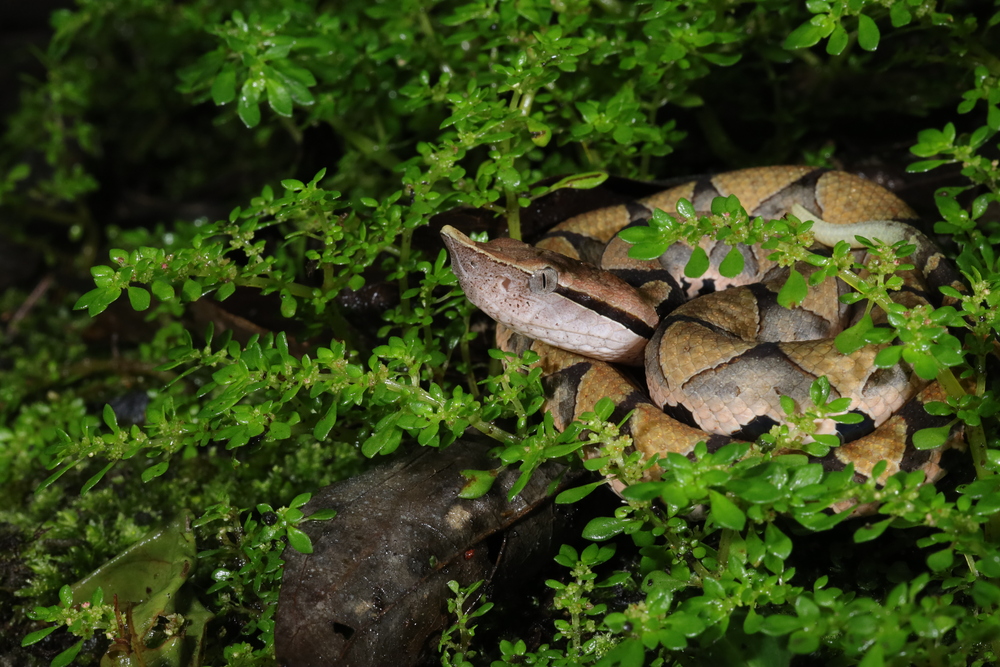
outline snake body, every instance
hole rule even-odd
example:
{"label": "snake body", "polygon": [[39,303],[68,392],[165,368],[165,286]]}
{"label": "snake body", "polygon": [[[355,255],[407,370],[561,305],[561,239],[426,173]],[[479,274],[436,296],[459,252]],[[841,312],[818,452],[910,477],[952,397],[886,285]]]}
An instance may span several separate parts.
{"label": "snake body", "polygon": [[[560,430],[606,396],[616,403],[615,421],[631,415],[623,427],[644,455],[689,454],[703,441],[711,452],[732,441],[753,439],[783,419],[779,396],[790,396],[802,405],[815,378],[827,376],[833,397],[851,397],[851,410],[862,416],[860,426],[822,423],[820,432],[837,433],[845,442],[820,460],[827,470],[840,470],[853,463],[856,474],[867,477],[881,459],[889,463],[883,477],[899,471],[923,470],[929,482],[942,477],[941,450],[917,450],[911,438],[917,430],[947,423],[923,410],[924,403],[945,398],[940,385],[923,381],[905,364],[879,370],[872,362],[880,347],[867,346],[850,355],[839,354],[832,338],[851,321],[852,311],[837,298],[847,289],[838,281],[825,281],[794,309],[782,308],[775,298],[787,274],[758,247],[738,246],[746,268],[736,279],[724,278],[717,270],[729,247],[710,241],[701,242],[711,261],[710,272],[698,279],[686,278],[682,271],[693,249],[683,244],[673,245],[659,260],[641,261],[627,257],[627,245],[615,236],[622,228],[649,220],[655,207],[672,214],[682,197],[705,213],[715,197],[735,194],[752,217],[780,218],[794,209],[798,217],[815,219],[816,240],[826,246],[861,235],[891,243],[902,239],[917,249],[907,260],[916,266],[893,299],[907,307],[940,301],[937,286],[958,284],[957,275],[930,240],[906,222],[917,217],[903,201],[874,183],[848,173],[792,166],[748,169],[695,180],[640,200],[583,214],[556,225],[534,247],[508,238],[478,244],[449,226],[442,230],[455,273],[470,300],[498,322],[498,344],[515,353],[530,348],[539,354],[548,394],[547,406]],[[645,389],[621,365],[644,365]]]}

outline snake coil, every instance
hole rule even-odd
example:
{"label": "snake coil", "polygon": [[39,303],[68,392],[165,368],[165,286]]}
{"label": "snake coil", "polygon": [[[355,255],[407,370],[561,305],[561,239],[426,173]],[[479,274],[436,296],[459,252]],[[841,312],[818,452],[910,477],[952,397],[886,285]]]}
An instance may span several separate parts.
{"label": "snake coil", "polygon": [[[851,410],[861,416],[860,426],[820,423],[820,432],[836,433],[845,443],[819,460],[828,472],[853,464],[856,475],[867,478],[879,460],[889,462],[883,478],[899,471],[923,470],[929,482],[942,477],[941,451],[960,442],[956,431],[945,447],[921,451],[913,446],[913,434],[922,428],[943,426],[948,420],[926,414],[924,403],[945,398],[940,385],[920,379],[905,362],[884,370],[873,365],[880,346],[869,345],[847,356],[836,351],[832,338],[858,316],[838,298],[847,290],[841,281],[824,281],[793,309],[778,306],[777,293],[788,275],[758,247],[739,245],[746,269],[736,278],[724,278],[718,269],[730,247],[713,241],[701,242],[712,268],[698,280],[684,276],[684,267],[693,249],[677,243],[657,260],[641,261],[627,257],[627,244],[615,236],[622,228],[647,221],[656,207],[672,213],[682,197],[705,213],[716,196],[736,195],[751,217],[780,218],[790,212],[815,221],[816,241],[827,246],[861,235],[891,243],[902,240],[917,246],[908,261],[916,265],[892,299],[908,307],[940,302],[939,285],[960,285],[955,272],[929,239],[907,223],[917,216],[892,193],[860,177],[842,172],[792,166],[741,170],[692,181],[640,200],[583,214],[556,225],[534,247],[508,238],[478,244],[449,226],[442,230],[455,273],[470,300],[498,322],[498,345],[511,352],[537,351],[548,396],[546,406],[560,430],[607,396],[617,405],[612,421],[631,415],[623,427],[646,457],[671,452],[687,455],[703,440],[711,452],[730,442],[754,439],[783,419],[780,395],[807,402],[812,381],[826,375],[832,387],[831,397],[851,397]],[[644,365],[646,386],[622,369],[621,365]],[[795,268],[806,274],[814,268],[804,265]]]}

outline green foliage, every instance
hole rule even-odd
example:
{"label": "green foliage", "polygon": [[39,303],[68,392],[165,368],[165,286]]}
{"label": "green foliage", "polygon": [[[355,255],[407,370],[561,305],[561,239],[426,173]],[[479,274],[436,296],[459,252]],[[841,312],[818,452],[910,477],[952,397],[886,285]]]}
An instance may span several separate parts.
{"label": "green foliage", "polygon": [[85,639],[89,639],[98,631],[103,631],[111,627],[115,619],[113,606],[103,603],[103,592],[101,588],[96,589],[91,599],[78,605],[73,605],[73,594],[70,586],[66,585],[59,590],[59,604],[48,607],[36,607],[31,613],[32,619],[56,624],[29,634],[22,639],[21,646],[29,646],[40,641],[63,625],[81,639],[55,657],[50,664],[54,667],[63,667],[71,663],[79,653]]}
{"label": "green foliage", "polygon": [[607,605],[590,601],[591,595],[596,588],[605,588],[617,585],[627,580],[628,576],[625,572],[617,572],[599,582],[593,569],[610,559],[616,553],[613,546],[599,546],[595,543],[587,546],[580,555],[572,546],[564,545],[555,559],[557,563],[570,569],[573,580],[567,584],[554,580],[548,580],[545,584],[556,591],[552,606],[558,610],[565,610],[570,620],[556,620],[554,624],[557,631],[554,640],[568,639],[567,657],[576,661],[586,653],[600,653],[602,643],[605,649],[611,644],[606,638],[595,637],[584,647],[584,639],[594,636],[599,626],[599,621],[607,611]]}
{"label": "green foliage", "polygon": [[[493,603],[485,601],[474,609],[465,609],[477,602],[480,597],[477,593],[483,582],[476,582],[467,587],[460,587],[457,581],[451,580],[447,584],[455,597],[448,600],[448,612],[457,618],[456,623],[443,632],[439,645],[442,656],[442,666],[447,667],[472,667],[473,663],[468,660],[476,657],[477,652],[469,649],[475,634],[475,625],[469,622],[488,613],[493,607]],[[457,633],[457,639],[452,638]]]}
{"label": "green foliage", "polygon": [[[214,594],[221,603],[224,613],[239,605],[251,602],[261,608],[261,613],[250,620],[247,634],[261,633],[268,638],[268,650],[273,650],[273,617],[277,603],[282,561],[281,553],[286,543],[292,548],[302,553],[313,553],[310,538],[298,526],[305,521],[331,519],[336,513],[328,509],[305,516],[300,508],[308,502],[311,494],[303,493],[291,500],[289,506],[276,510],[263,502],[240,523],[241,510],[225,501],[208,507],[193,525],[198,528],[210,526],[216,530],[219,547],[201,552],[197,555],[207,563],[216,563],[210,577],[215,582],[206,590],[206,594]],[[263,655],[258,649],[254,654]]]}
{"label": "green foliage", "polygon": [[[78,604],[64,591],[186,508],[193,510],[199,561],[190,575],[202,604],[233,634],[209,633],[202,665],[273,665],[273,621],[285,544],[308,553],[302,508],[313,489],[358,471],[360,461],[410,444],[445,448],[471,426],[497,440],[500,461],[523,472],[514,493],[546,459],[574,460],[623,484],[626,503],[590,520],[583,533],[593,544],[558,554],[567,576],[552,580],[554,625],[536,648],[517,638],[479,647],[472,621],[490,623],[488,604],[466,609],[476,591],[455,589],[457,622],[441,640],[446,662],[492,659],[495,664],[789,664],[796,657],[841,665],[987,664],[1000,648],[1000,566],[994,388],[984,369],[998,329],[997,203],[1000,173],[991,156],[1000,122],[1000,67],[988,40],[1000,14],[972,13],[959,3],[759,0],[726,6],[708,2],[436,1],[313,3],[80,0],[52,16],[52,41],[38,52],[43,74],[26,78],[0,141],[0,240],[38,258],[46,277],[18,268],[0,300],[0,517],[22,545],[13,558],[24,572],[15,595],[1,590],[4,634],[23,638],[21,663],[64,665],[123,636],[114,606],[97,593]],[[673,239],[715,234],[732,244],[767,240],[788,265],[805,259],[818,268],[808,279],[794,271],[779,300],[799,302],[810,280],[837,275],[889,313],[890,330],[864,319],[841,338],[843,349],[899,336],[878,358],[887,367],[901,358],[942,383],[948,397],[930,408],[965,424],[977,478],[952,493],[922,485],[918,472],[858,484],[849,469],[828,474],[788,445],[816,454],[832,443],[800,444],[811,419],[843,409],[819,383],[808,406],[785,405],[790,427],[767,442],[645,462],[610,419],[608,401],[561,434],[541,415],[540,373],[530,353],[500,369],[478,351],[472,309],[457,290],[444,252],[420,235],[434,215],[464,205],[506,217],[512,236],[520,236],[520,210],[553,190],[592,187],[608,173],[646,179],[698,169],[801,160],[831,164],[839,157],[829,139],[863,131],[864,117],[891,112],[916,157],[912,172],[957,164],[965,181],[937,192],[938,233],[953,236],[969,286],[949,307],[905,312],[888,302],[891,269],[857,277],[846,245],[825,258],[807,253],[809,222],[749,220],[736,198],[716,200],[710,216],[698,217],[688,204],[628,232],[637,252],[652,257]],[[897,541],[920,562],[865,581],[813,570],[806,546],[811,532],[865,545]],[[343,295],[389,290],[397,296],[379,315],[351,310]],[[880,267],[905,262],[908,248],[872,242]],[[874,504],[879,515],[848,530],[848,503]],[[119,406],[124,387],[149,399],[137,420]],[[557,502],[575,502],[606,482],[563,491]],[[470,494],[486,489],[492,472],[470,470]],[[740,254],[729,253],[723,272],[740,270]],[[707,259],[696,255],[687,270],[697,276]]]}

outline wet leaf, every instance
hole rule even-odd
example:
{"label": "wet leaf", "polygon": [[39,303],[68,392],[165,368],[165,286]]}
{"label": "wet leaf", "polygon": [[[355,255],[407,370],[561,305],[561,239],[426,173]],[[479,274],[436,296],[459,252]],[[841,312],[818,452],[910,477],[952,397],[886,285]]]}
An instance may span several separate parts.
{"label": "wet leaf", "polygon": [[721,526],[735,530],[741,530],[745,527],[746,519],[745,513],[735,504],[723,495],[713,490],[709,490],[709,495],[712,519]]}
{"label": "wet leaf", "polygon": [[459,442],[444,450],[424,449],[318,492],[303,509],[308,514],[322,508],[337,512],[333,520],[304,522],[300,530],[311,539],[313,552],[308,555],[287,548],[282,556],[286,561],[275,626],[275,648],[279,663],[307,667],[348,664],[358,667],[413,663],[430,635],[443,629],[447,622],[446,601],[452,595],[447,585],[450,580],[463,588],[493,575],[495,582],[509,576],[521,576],[556,553],[559,542],[552,533],[557,510],[547,496],[548,485],[564,468],[550,465],[537,470],[521,494],[508,503],[508,490],[521,474],[515,469],[504,469],[489,492],[473,501],[458,497],[468,481],[461,471],[489,471],[495,460],[488,456],[490,445]]}

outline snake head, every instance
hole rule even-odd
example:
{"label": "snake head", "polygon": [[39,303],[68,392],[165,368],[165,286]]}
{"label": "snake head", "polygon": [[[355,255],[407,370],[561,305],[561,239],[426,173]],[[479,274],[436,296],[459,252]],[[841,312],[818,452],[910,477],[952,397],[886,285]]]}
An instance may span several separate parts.
{"label": "snake head", "polygon": [[566,350],[601,360],[638,365],[643,364],[643,351],[659,319],[656,312],[635,289],[614,275],[583,262],[505,237],[484,243],[474,241],[449,225],[440,230],[452,260],[452,268],[468,298],[494,320],[520,333]]}

